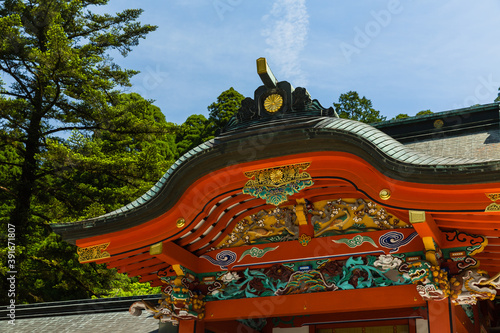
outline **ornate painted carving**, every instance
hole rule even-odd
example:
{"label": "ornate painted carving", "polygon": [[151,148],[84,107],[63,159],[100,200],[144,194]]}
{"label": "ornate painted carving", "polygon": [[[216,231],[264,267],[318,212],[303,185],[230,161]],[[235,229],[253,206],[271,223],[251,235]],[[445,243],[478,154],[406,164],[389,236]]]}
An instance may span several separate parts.
{"label": "ornate painted carving", "polygon": [[298,193],[303,189],[314,184],[310,175],[305,171],[310,165],[310,162],[305,163],[301,163],[251,171],[243,173],[249,179],[245,185],[242,192],[258,198],[266,200],[266,204],[271,204],[277,206],[288,200],[288,196]]}
{"label": "ornate painted carving", "polygon": [[306,88],[301,87],[297,87],[292,93],[292,97],[293,101],[292,108],[294,111],[303,110],[309,105],[312,103],[311,97],[309,93],[306,89]]}
{"label": "ornate painted carving", "polygon": [[485,211],[486,212],[495,212],[500,211],[500,204],[494,203],[489,204],[486,208]]}
{"label": "ornate painted carving", "polygon": [[[144,309],[153,314],[153,317],[163,322],[170,322],[174,325],[178,324],[180,320],[203,319],[205,302],[203,301],[204,295],[197,293],[193,293],[188,286],[193,282],[192,278],[181,275],[168,282],[169,285],[163,291],[161,298],[156,306],[147,301],[141,301],[133,303],[129,309],[129,311],[132,315],[139,316]],[[194,277],[190,274],[189,276]]]}
{"label": "ornate painted carving", "polygon": [[255,103],[253,99],[248,97],[242,101],[241,106],[236,116],[239,121],[242,122],[250,120],[257,118],[257,108]]}
{"label": "ornate painted carving", "polygon": [[374,261],[373,265],[385,271],[390,270],[397,270],[402,263],[403,261],[399,258],[393,256],[389,254],[390,255],[380,255],[376,261]]}
{"label": "ornate painted carving", "polygon": [[203,255],[199,257],[203,258],[207,260],[214,265],[218,266],[222,269],[227,269],[227,266],[235,262],[236,262],[237,256],[235,252],[229,250],[226,250],[222,251],[217,254],[215,259],[207,255]]}
{"label": "ornate painted carving", "polygon": [[499,200],[500,200],[500,193],[487,193],[486,196],[491,199],[491,201],[495,202]]}
{"label": "ornate painted carving", "polygon": [[284,288],[279,289],[274,293],[277,295],[285,295],[302,293],[306,290],[310,292],[327,291],[331,291],[339,289],[334,283],[327,283],[324,278],[323,274],[316,270],[311,270],[309,271],[301,271],[295,272],[290,276],[289,280]]}
{"label": "ornate painted carving", "polygon": [[109,258],[111,256],[110,255],[106,250],[110,243],[108,242],[109,243],[105,243],[93,246],[82,248],[78,248],[77,251],[79,257],[78,259],[80,263],[84,263],[94,261],[105,258]]}
{"label": "ornate painted carving", "polygon": [[476,304],[478,300],[486,300],[488,299],[493,300],[496,295],[496,289],[500,289],[500,273],[490,279],[486,271],[475,269],[469,269],[450,279],[451,290],[451,294],[450,296],[453,302],[457,304],[467,304],[471,305]]}
{"label": "ornate painted carving", "polygon": [[237,223],[232,232],[227,235],[222,242],[217,245],[215,249],[246,245],[251,244],[256,244],[294,240],[298,239],[299,226],[293,209],[288,207],[282,208],[277,208],[270,210],[263,210],[255,214],[246,217]]}
{"label": "ornate painted carving", "polygon": [[496,203],[496,201],[500,200],[500,193],[485,193],[485,195],[494,203],[492,203],[486,207],[485,212],[493,212],[500,211],[500,204]]}
{"label": "ornate painted carving", "polygon": [[239,260],[237,261],[240,262],[245,256],[249,255],[254,258],[261,258],[268,252],[276,250],[279,246],[275,246],[277,247],[267,247],[263,249],[260,249],[256,247],[252,247],[252,248],[243,252]]}
{"label": "ornate painted carving", "polygon": [[[340,199],[332,201],[325,200],[313,203],[307,202],[299,207],[304,210],[306,223],[311,223],[314,228],[314,237],[323,237],[350,233],[403,228],[411,228],[411,225],[394,217],[386,212],[384,208],[378,207],[375,203],[361,199]],[[297,240],[299,235],[299,221],[296,211],[298,206],[286,206],[268,210],[263,210],[240,220],[233,229],[214,249],[240,246],[245,245]]]}
{"label": "ornate painted carving", "polygon": [[344,199],[340,198],[336,200],[316,202],[310,205],[309,213],[312,214],[311,223],[314,227],[315,233],[315,237],[328,236],[350,232],[358,232],[404,228],[411,228],[411,225],[402,221],[387,213],[385,209],[370,201],[366,201],[363,199]]}
{"label": "ornate painted carving", "polygon": [[371,237],[365,236],[357,235],[351,239],[345,238],[344,238],[337,240],[333,240],[333,242],[341,244],[345,244],[351,248],[354,248],[359,246],[366,242],[371,243],[374,247],[378,247],[375,243]]}
{"label": "ornate painted carving", "polygon": [[[164,320],[172,320],[179,316],[182,307],[172,308],[176,304],[196,312],[198,301],[206,301],[293,294],[361,288],[406,284],[410,282],[397,270],[403,261],[391,255],[382,255],[378,257],[368,255],[367,257],[352,257],[346,260],[335,260],[325,259],[274,265],[267,268],[197,274],[187,271],[180,281],[172,269],[161,274],[161,279],[169,285],[165,290],[164,301],[158,306],[142,306],[150,310],[157,309],[156,318]],[[191,299],[194,307],[188,307]]]}
{"label": "ornate painted carving", "polygon": [[379,237],[379,242],[380,246],[390,249],[390,253],[398,252],[400,247],[404,246],[410,243],[414,238],[418,236],[418,232],[414,232],[405,239],[403,233],[395,231],[390,231]]}
{"label": "ornate painted carving", "polygon": [[424,300],[432,300],[439,301],[447,298],[450,294],[450,285],[448,280],[448,276],[446,271],[438,266],[432,266],[428,261],[416,261],[408,264],[408,272],[405,276],[409,277],[412,283],[417,285],[417,290]]}

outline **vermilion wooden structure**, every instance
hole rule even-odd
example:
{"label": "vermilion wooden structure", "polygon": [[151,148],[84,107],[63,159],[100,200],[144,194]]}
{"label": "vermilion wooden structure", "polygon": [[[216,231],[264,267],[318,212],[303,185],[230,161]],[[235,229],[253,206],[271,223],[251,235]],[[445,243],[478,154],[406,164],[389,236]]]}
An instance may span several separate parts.
{"label": "vermilion wooden structure", "polygon": [[[165,285],[165,302],[159,305],[137,304],[132,309],[149,309],[160,320],[177,324],[179,332],[271,332],[274,327],[302,327],[309,332],[324,332],[342,327],[400,326],[413,332],[477,332],[495,323],[496,290],[500,283],[500,160],[456,157],[437,157],[413,151],[391,137],[388,125],[380,128],[337,117],[333,109],[325,109],[302,88],[293,89],[289,83],[263,79],[265,85],[257,88],[254,99],[246,98],[240,110],[217,138],[199,146],[180,158],[157,184],[142,197],[123,208],[95,219],[54,226],[54,230],[78,246],[82,262],[104,263],[154,286]],[[422,140],[451,136],[447,129],[462,133],[472,119],[489,120],[498,127],[498,118],[483,115],[491,112],[498,117],[498,103],[487,106],[431,115],[408,123],[408,128],[421,127]],[[261,77],[266,75],[267,66],[259,69]],[[456,119],[461,115],[464,120],[458,125]]]}

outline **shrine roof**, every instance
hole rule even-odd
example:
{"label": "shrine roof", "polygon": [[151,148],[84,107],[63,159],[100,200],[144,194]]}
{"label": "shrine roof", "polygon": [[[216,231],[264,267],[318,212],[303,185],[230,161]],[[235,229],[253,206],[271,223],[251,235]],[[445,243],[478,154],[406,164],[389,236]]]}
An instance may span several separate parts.
{"label": "shrine roof", "polygon": [[[375,124],[367,124],[337,117],[333,109],[325,109],[318,102],[313,100],[300,107],[292,108],[286,113],[266,115],[252,119],[239,116],[245,113],[244,106],[219,136],[192,149],[177,160],[154,186],[142,196],[124,207],[99,217],[77,222],[56,224],[51,227],[67,240],[73,242],[77,239],[126,229],[148,221],[171,209],[185,189],[202,177],[222,168],[250,161],[289,155],[325,151],[348,152],[364,159],[384,175],[394,179],[426,184],[466,184],[500,182],[500,155],[494,155],[489,158],[472,158],[445,156],[426,154],[418,145],[430,140],[442,140],[452,133],[464,132],[461,138],[470,134],[472,129],[498,128],[498,103],[444,112]],[[259,136],[266,136],[268,142],[262,143],[248,154],[242,153],[241,146]],[[444,125],[435,127],[440,120]],[[394,138],[399,138],[404,144]]]}
{"label": "shrine roof", "polygon": [[0,310],[0,331],[5,332],[99,332],[107,331],[122,332],[147,332],[151,333],[158,332],[158,322],[145,315],[138,317],[131,316],[128,310],[132,302],[143,300],[157,301],[162,295],[144,295],[138,296],[84,300],[78,300],[29,304],[16,305],[16,320],[15,325],[8,324],[7,310]]}

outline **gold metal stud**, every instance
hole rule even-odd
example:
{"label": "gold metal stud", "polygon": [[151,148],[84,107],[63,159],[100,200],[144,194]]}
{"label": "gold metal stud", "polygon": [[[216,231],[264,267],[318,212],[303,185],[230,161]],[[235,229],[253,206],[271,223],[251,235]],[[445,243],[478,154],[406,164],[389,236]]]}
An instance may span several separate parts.
{"label": "gold metal stud", "polygon": [[178,218],[176,222],[177,228],[181,228],[184,227],[186,222],[184,218]]}
{"label": "gold metal stud", "polygon": [[439,119],[438,119],[434,121],[433,126],[437,129],[438,129],[442,128],[444,124],[443,120]]}
{"label": "gold metal stud", "polygon": [[388,200],[391,196],[391,194],[390,190],[386,189],[382,189],[379,193],[379,197],[383,200]]}

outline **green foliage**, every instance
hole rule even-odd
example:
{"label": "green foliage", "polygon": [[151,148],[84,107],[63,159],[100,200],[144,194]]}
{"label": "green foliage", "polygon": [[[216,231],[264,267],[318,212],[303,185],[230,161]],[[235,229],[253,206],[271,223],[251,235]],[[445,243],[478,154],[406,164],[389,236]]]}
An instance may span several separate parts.
{"label": "green foliage", "polygon": [[[136,94],[121,94],[117,89],[130,85],[129,79],[137,72],[120,68],[107,54],[112,50],[118,50],[124,57],[143,38],[157,27],[136,22],[142,10],[132,9],[113,15],[91,13],[92,6],[107,4],[107,0],[70,1],[58,0],[9,0],[0,2],[0,73],[4,79],[0,84],[0,215],[1,228],[0,271],[4,291],[6,286],[6,239],[5,232],[8,222],[16,226],[17,303],[51,301],[105,295],[124,280],[113,270],[107,270],[101,265],[78,263],[74,246],[61,241],[60,237],[50,232],[49,223],[93,217],[116,208],[131,201],[148,189],[172,162],[176,154],[175,137],[171,134],[173,125],[166,122],[159,109]],[[6,293],[2,293],[0,303],[7,302]]]}
{"label": "green foliage", "polygon": [[228,122],[233,115],[237,112],[241,105],[241,103],[245,97],[231,87],[227,90],[223,92],[218,96],[217,101],[208,106],[209,116],[209,122],[211,122],[216,129],[218,128],[222,129]]}
{"label": "green foliage", "polygon": [[215,137],[218,130],[224,128],[233,115],[237,112],[244,97],[232,87],[218,95],[217,101],[208,106],[209,118],[207,119],[202,115],[192,115],[180,126],[177,132],[176,142],[179,156],[202,143]]}
{"label": "green foliage", "polygon": [[180,156],[183,154],[202,143],[214,137],[213,126],[209,126],[209,121],[202,115],[192,115],[187,118],[185,122],[179,127],[176,139],[177,147]]}
{"label": "green foliage", "polygon": [[407,114],[400,114],[396,115],[393,119],[403,119],[411,117]]}
{"label": "green foliage", "polygon": [[340,118],[345,118],[355,120],[366,123],[371,123],[383,121],[387,118],[380,115],[380,111],[375,110],[372,105],[372,102],[364,96],[360,98],[358,93],[354,91],[350,91],[340,95],[338,103],[333,103],[334,106]]}
{"label": "green foliage", "polygon": [[[418,116],[432,114],[434,113],[432,111],[428,109],[429,110],[424,110],[417,112],[415,116]],[[399,114],[390,120],[399,119],[403,119],[411,117],[407,114]]]}
{"label": "green foliage", "polygon": [[425,115],[432,114],[434,113],[429,109],[425,110],[423,110],[416,113],[416,117],[417,116]]}

